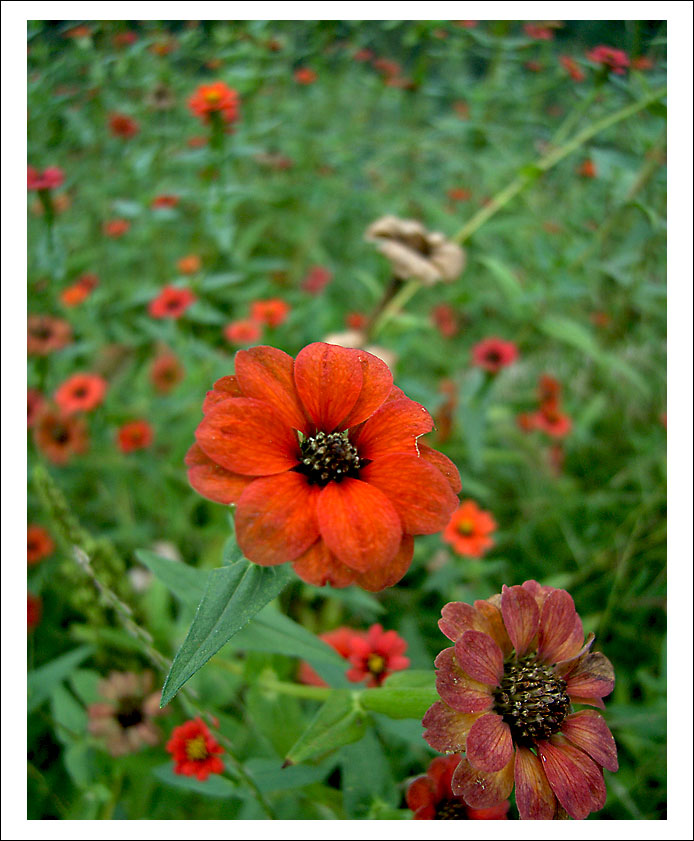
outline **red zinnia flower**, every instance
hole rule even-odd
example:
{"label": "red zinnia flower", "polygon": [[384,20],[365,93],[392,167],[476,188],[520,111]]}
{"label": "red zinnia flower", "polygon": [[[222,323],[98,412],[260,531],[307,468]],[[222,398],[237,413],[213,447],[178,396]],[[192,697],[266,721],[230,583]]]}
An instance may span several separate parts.
{"label": "red zinnia flower", "polygon": [[236,90],[230,88],[223,82],[219,81],[214,83],[199,86],[188,102],[191,112],[204,122],[209,123],[213,114],[219,114],[225,123],[231,123],[237,120],[239,116],[239,96]]}
{"label": "red zinnia flower", "polygon": [[302,67],[295,70],[294,73],[294,80],[300,84],[307,85],[314,83],[317,78],[317,74],[311,69]]}
{"label": "red zinnia flower", "polygon": [[533,414],[534,428],[538,429],[552,437],[559,438],[565,437],[570,433],[572,426],[571,418],[560,410],[556,401],[548,401],[541,405],[539,411]]}
{"label": "red zinnia flower", "polygon": [[301,285],[303,290],[311,294],[319,294],[332,279],[333,275],[329,269],[321,266],[314,266],[308,272]]}
{"label": "red zinnia flower", "polygon": [[64,464],[68,462],[73,454],[79,454],[86,451],[88,444],[88,437],[86,424],[81,417],[69,416],[53,408],[47,408],[39,416],[34,427],[34,438],[36,445],[50,461],[56,464]]}
{"label": "red zinnia flower", "polygon": [[170,352],[166,352],[159,355],[152,363],[150,370],[149,377],[156,390],[161,393],[168,393],[183,379],[184,373],[184,369],[177,356]]}
{"label": "red zinnia flower", "polygon": [[44,396],[36,389],[27,389],[27,424],[28,428],[33,427],[37,418],[45,406],[46,402]]}
{"label": "red zinnia flower", "polygon": [[548,374],[544,374],[540,376],[538,383],[538,397],[541,404],[553,401],[558,402],[561,394],[561,383],[554,377]]}
{"label": "red zinnia flower", "polygon": [[137,32],[130,30],[126,30],[126,31],[115,33],[112,39],[113,45],[118,48],[131,45],[137,41]]}
{"label": "red zinnia flower", "polygon": [[103,229],[105,234],[106,235],[112,238],[119,238],[129,231],[131,224],[128,220],[122,219],[113,219],[115,220],[110,220],[104,223]]}
{"label": "red zinnia flower", "polygon": [[428,412],[393,385],[391,371],[380,359],[365,351],[317,342],[304,348],[295,360],[278,349],[262,346],[236,352],[236,375],[219,379],[202,407],[206,415],[196,431],[196,441],[186,457],[191,485],[206,497],[225,504],[235,503],[236,537],[245,557],[264,566],[292,562],[299,577],[315,585],[347,586],[353,582],[374,592],[396,583],[408,569],[413,554],[413,534],[433,534],[444,527],[456,505],[460,482],[458,471],[449,459],[417,440],[434,427]]}
{"label": "red zinnia flower", "polygon": [[574,59],[563,54],[559,59],[561,65],[569,74],[574,81],[579,82],[583,81],[585,78],[585,73]]}
{"label": "red zinnia flower", "polygon": [[[365,632],[352,629],[348,627],[343,626],[330,631],[320,634],[320,639],[332,648],[346,660],[348,659],[352,649],[352,640],[355,638],[363,638]],[[324,687],[328,685],[325,682],[307,662],[303,661],[299,664],[298,677],[299,682],[304,684]]]}
{"label": "red zinnia flower", "polygon": [[374,56],[373,52],[368,49],[359,49],[354,53],[353,58],[356,61],[363,62],[367,62],[371,60]]}
{"label": "red zinnia flower", "polygon": [[445,303],[434,306],[431,312],[431,318],[436,328],[444,338],[449,338],[455,336],[458,331],[458,321],[454,308]]}
{"label": "red zinnia flower", "polygon": [[94,274],[85,274],[78,278],[76,282],[62,290],[60,294],[60,299],[64,306],[69,307],[76,306],[85,301],[98,284],[98,277]]}
{"label": "red zinnia flower", "polygon": [[473,363],[493,374],[497,374],[502,368],[511,365],[518,357],[518,350],[515,344],[495,337],[490,337],[480,342],[472,348],[472,353]]}
{"label": "red zinnia flower", "polygon": [[591,61],[599,64],[618,75],[624,75],[626,69],[630,64],[628,55],[623,51],[609,46],[601,45],[586,53],[586,57]]}
{"label": "red zinnia flower", "polygon": [[41,598],[28,592],[27,595],[27,608],[28,624],[27,622],[28,633],[32,632],[36,627],[39,624],[42,612],[42,602]]}
{"label": "red zinnia flower", "polygon": [[155,197],[151,202],[150,207],[154,209],[173,208],[177,206],[180,200],[178,195],[171,194],[163,194]]}
{"label": "red zinnia flower", "polygon": [[52,554],[55,548],[54,542],[49,534],[42,526],[35,524],[29,524],[27,527],[27,562],[29,566],[34,565]]}
{"label": "red zinnia flower", "polygon": [[465,500],[453,514],[443,533],[443,540],[451,545],[458,554],[465,556],[479,558],[493,545],[494,541],[490,534],[496,530],[497,526],[495,521],[489,512],[480,509],[473,500]]}
{"label": "red zinnia flower", "polygon": [[362,330],[368,324],[368,318],[365,313],[357,312],[350,312],[345,317],[345,322],[346,326],[353,330]]}
{"label": "red zinnia flower", "polygon": [[428,767],[426,775],[417,778],[410,783],[406,795],[407,806],[414,812],[413,820],[458,820],[462,819],[479,820],[506,820],[510,803],[507,800],[496,806],[486,809],[473,809],[467,805],[462,798],[453,794],[451,787],[452,776],[463,758],[459,753],[434,758]]}
{"label": "red zinnia flower", "polygon": [[28,190],[45,190],[54,189],[62,185],[64,178],[64,174],[61,168],[55,167],[48,167],[41,173],[33,167],[27,166],[27,182]]}
{"label": "red zinnia flower", "polygon": [[195,274],[200,270],[202,263],[201,258],[195,254],[190,254],[179,259],[176,264],[178,269],[182,274],[189,275]]}
{"label": "red zinnia flower", "polygon": [[149,304],[149,314],[155,318],[173,318],[177,319],[183,315],[190,305],[194,303],[196,299],[195,295],[187,288],[179,288],[171,286],[166,286],[161,291]]}
{"label": "red zinnia flower", "polygon": [[397,634],[394,630],[384,631],[380,624],[374,624],[363,637],[353,637],[351,641],[351,650],[348,658],[352,666],[346,673],[347,678],[353,682],[367,681],[367,686],[373,687],[381,685],[386,678],[395,671],[406,669],[410,663],[409,658],[403,656],[407,648],[407,642]]}
{"label": "red zinnia flower", "polygon": [[236,345],[249,344],[259,339],[262,332],[261,326],[257,321],[250,319],[243,319],[232,322],[224,328],[224,337],[231,343]]}
{"label": "red zinnia flower", "polygon": [[594,162],[590,159],[585,159],[580,166],[577,171],[579,175],[588,178],[595,178],[597,175],[597,170]]}
{"label": "red zinnia flower", "polygon": [[153,430],[149,423],[143,420],[136,420],[125,424],[119,428],[117,436],[118,446],[123,453],[127,453],[146,448],[152,443],[153,437]]}
{"label": "red zinnia flower", "polygon": [[526,34],[530,37],[537,40],[552,40],[554,37],[553,29],[549,28],[549,27],[534,23],[525,23],[523,27]]}
{"label": "red zinnia flower", "polygon": [[280,326],[286,319],[291,307],[284,300],[277,298],[260,301],[256,301],[251,304],[251,319],[264,324],[272,328]]}
{"label": "red zinnia flower", "polygon": [[603,707],[602,697],[610,693],[615,683],[612,665],[603,654],[590,652],[594,634],[584,642],[583,626],[568,592],[527,581],[521,586],[503,587],[502,594],[472,605],[456,602],[444,605],[438,627],[455,644],[436,657],[438,701],[428,710],[423,719],[425,740],[437,751],[466,753],[452,776],[452,792],[474,808],[488,808],[503,803],[516,785],[516,801],[521,819],[553,819],[558,803],[573,819],[581,819],[603,807],[606,795],[602,767],[615,772],[618,766],[615,742],[601,715],[594,710],[571,711],[572,703]]}
{"label": "red zinnia flower", "polygon": [[165,749],[171,754],[175,763],[174,770],[178,775],[195,776],[201,781],[205,781],[211,773],[222,774],[225,769],[223,761],[219,757],[225,750],[215,741],[206,725],[200,718],[186,722],[173,730],[172,735]]}
{"label": "red zinnia flower", "polygon": [[646,56],[641,56],[633,59],[631,66],[635,69],[643,71],[653,69],[654,63],[652,59]]}
{"label": "red zinnia flower", "polygon": [[399,63],[385,58],[378,58],[373,61],[373,67],[383,75],[386,77],[398,77],[400,74],[402,69]]}
{"label": "red zinnia flower", "polygon": [[77,374],[73,375],[59,386],[54,395],[55,402],[65,415],[71,415],[77,412],[90,412],[102,403],[109,383],[101,377],[94,374]]}
{"label": "red zinnia flower", "polygon": [[27,351],[29,355],[47,355],[68,345],[72,339],[72,328],[67,321],[47,315],[30,315],[27,320]]}
{"label": "red zinnia flower", "polygon": [[122,113],[112,113],[109,117],[109,129],[114,136],[126,139],[133,138],[139,131],[139,124],[131,117]]}

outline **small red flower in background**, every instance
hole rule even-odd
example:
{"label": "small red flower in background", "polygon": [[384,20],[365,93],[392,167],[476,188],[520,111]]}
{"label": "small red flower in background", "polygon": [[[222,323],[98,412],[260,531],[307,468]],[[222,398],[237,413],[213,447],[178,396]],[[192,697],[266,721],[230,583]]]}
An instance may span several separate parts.
{"label": "small red flower in background", "polygon": [[431,318],[436,328],[443,337],[450,338],[457,334],[459,327],[457,315],[453,307],[445,303],[434,306],[431,312]]}
{"label": "small red flower in background", "polygon": [[534,60],[530,60],[526,62],[525,61],[524,65],[527,70],[538,73],[544,71],[544,65],[540,62]]}
{"label": "small red flower in background", "polygon": [[533,415],[534,427],[552,437],[559,438],[565,437],[571,432],[572,426],[571,418],[560,410],[558,406],[555,402],[549,401],[540,407],[539,411]]}
{"label": "small red flower in background", "polygon": [[129,46],[136,42],[138,37],[136,32],[131,30],[126,30],[126,31],[115,33],[112,39],[112,43],[116,48],[120,48]]}
{"label": "small red flower in background", "polygon": [[150,315],[155,318],[172,318],[176,319],[182,316],[185,312],[195,301],[196,297],[189,289],[170,286],[166,286],[160,292],[150,303],[148,309]]}
{"label": "small red flower in background", "polygon": [[273,328],[280,326],[286,319],[291,309],[290,305],[281,299],[276,298],[260,301],[256,301],[251,304],[251,319]]}
{"label": "small red flower in background", "polygon": [[63,170],[57,167],[50,167],[41,172],[30,166],[27,166],[27,184],[28,190],[47,190],[54,189],[62,185],[64,181],[64,174]]}
{"label": "small red flower in background", "polygon": [[261,325],[257,321],[250,319],[241,319],[232,322],[224,328],[223,332],[226,339],[231,343],[237,345],[249,344],[256,341],[260,338],[262,331]]}
{"label": "small red flower in background", "polygon": [[172,194],[162,194],[153,198],[150,204],[151,209],[168,209],[176,207],[180,202],[179,196]]}
{"label": "small red flower in background", "polygon": [[591,321],[598,327],[603,328],[608,328],[612,321],[612,318],[609,313],[602,311],[596,311],[590,314]]}
{"label": "small red flower in background", "polygon": [[40,621],[42,613],[42,602],[41,598],[28,592],[27,595],[27,618],[28,616],[27,627],[28,633],[30,633],[36,628]]}
{"label": "small red flower in background", "polygon": [[463,28],[471,29],[472,28],[476,28],[479,22],[480,21],[474,20],[463,20],[459,21],[454,21],[455,24]]}
{"label": "small red flower in background", "polygon": [[196,274],[200,269],[202,265],[201,258],[195,254],[190,254],[179,259],[176,264],[177,267],[180,272],[185,275],[189,275]]}
{"label": "small red flower in background", "polygon": [[600,45],[585,54],[588,60],[601,65],[605,68],[617,75],[624,75],[630,64],[629,57],[624,51],[604,45]]}
{"label": "small red flower in background", "polygon": [[46,400],[42,393],[36,389],[30,389],[27,390],[27,425],[29,429],[34,426],[38,417],[46,404]]}
{"label": "small red flower in background", "polygon": [[[351,646],[353,638],[358,637],[360,638],[364,636],[364,632],[343,626],[330,631],[320,634],[320,639],[330,646],[342,657],[347,660],[351,652]],[[297,679],[304,684],[318,686],[328,686],[323,680],[307,662],[302,661],[299,666]]]}
{"label": "small red flower in background", "polygon": [[195,136],[188,138],[187,144],[189,148],[200,148],[208,144],[209,141],[207,137],[201,136]]}
{"label": "small red flower in background", "polygon": [[359,49],[354,53],[353,58],[355,61],[362,62],[367,62],[372,60],[374,56],[373,52],[368,49]]}
{"label": "small red flower in background", "polygon": [[561,395],[561,383],[554,376],[547,374],[542,374],[539,379],[538,384],[538,401],[542,404],[552,401],[559,402]]}
{"label": "small red flower in background", "polygon": [[224,504],[235,503],[236,537],[245,557],[264,566],[291,562],[300,578],[315,585],[347,586],[352,583],[376,592],[399,581],[411,564],[415,534],[432,534],[444,528],[456,506],[460,482],[458,471],[449,459],[418,440],[434,427],[429,412],[394,386],[389,366],[368,352],[319,342],[307,346],[294,359],[278,349],[262,346],[236,352],[235,375],[219,379],[203,404],[205,417],[196,430],[196,441],[186,456],[191,486],[205,497]]}
{"label": "small red flower in background", "polygon": [[530,37],[537,40],[554,40],[554,33],[553,29],[541,24],[533,23],[528,22],[524,24],[523,28],[526,34]]}
{"label": "small red flower in background", "polygon": [[345,317],[345,322],[346,326],[353,330],[362,330],[368,324],[368,317],[366,314],[358,312],[350,312]]}
{"label": "small red flower in background", "polygon": [[410,665],[410,659],[404,656],[408,643],[393,630],[384,631],[380,624],[374,624],[363,637],[354,637],[351,642],[351,650],[348,658],[352,666],[346,673],[347,678],[353,682],[360,682],[366,680],[368,687],[380,686],[387,677],[394,672],[405,669]]}
{"label": "small red flower in background", "polygon": [[514,343],[494,337],[490,337],[480,342],[472,348],[472,354],[473,364],[493,374],[497,374],[501,369],[514,363],[518,357],[518,349]]}
{"label": "small red flower in background", "polygon": [[295,70],[293,75],[296,82],[303,85],[308,85],[314,83],[317,78],[317,74],[313,70],[303,67]]}
{"label": "small red flower in background", "polygon": [[169,392],[183,379],[184,373],[184,368],[176,355],[171,352],[163,352],[154,359],[150,368],[149,377],[152,384],[157,391],[164,394]]}
{"label": "small red flower in background", "polygon": [[484,809],[473,809],[466,805],[462,797],[454,795],[451,788],[452,776],[463,758],[459,753],[434,758],[428,767],[426,775],[421,776],[412,781],[407,789],[406,800],[408,808],[414,812],[413,820],[506,820],[509,807],[508,799],[495,807]]}
{"label": "small red flower in background", "polygon": [[394,61],[384,58],[378,58],[373,61],[373,67],[379,72],[387,78],[394,78],[399,77],[402,69],[400,64]]}
{"label": "small red flower in background", "polygon": [[150,424],[143,420],[136,420],[125,424],[118,429],[117,438],[119,449],[124,453],[128,453],[146,448],[151,445],[153,438],[153,430]]}
{"label": "small red flower in background", "polygon": [[653,68],[654,64],[653,60],[646,56],[642,56],[632,59],[631,66],[635,69],[642,71],[649,70]]}
{"label": "small red flower in background", "polygon": [[55,402],[65,415],[71,415],[78,412],[90,412],[102,403],[107,390],[108,384],[102,377],[94,374],[84,373],[78,373],[73,375],[59,386],[54,395]]}
{"label": "small red flower in background", "polygon": [[582,176],[588,178],[595,178],[597,175],[597,170],[594,162],[590,159],[585,159],[581,164],[577,170],[578,174]]}
{"label": "small red flower in background", "polygon": [[239,96],[237,91],[228,87],[224,82],[218,81],[211,84],[199,86],[189,100],[188,104],[192,113],[204,122],[209,123],[213,115],[219,115],[224,123],[231,123],[239,119]]}
{"label": "small red flower in background", "polygon": [[72,328],[67,321],[47,315],[30,315],[27,320],[27,354],[32,355],[47,355],[68,345],[72,340]]}
{"label": "small red flower in background", "polygon": [[60,296],[61,303],[67,307],[74,307],[85,301],[98,284],[98,277],[94,274],[85,274],[80,277],[72,284],[61,291]]}
{"label": "small red flower in background", "polygon": [[114,112],[109,117],[108,121],[110,133],[123,139],[129,139],[136,135],[139,131],[139,124],[130,116],[122,113]]}
{"label": "small red flower in background", "polygon": [[103,230],[105,235],[112,238],[119,238],[128,232],[132,224],[128,220],[122,219],[113,219],[104,223]]}
{"label": "small red flower in background", "polygon": [[471,191],[468,189],[459,187],[457,188],[451,188],[447,191],[447,195],[450,200],[455,201],[468,201],[471,197]]}
{"label": "small red flower in background", "polygon": [[149,48],[150,53],[159,57],[165,57],[171,53],[178,49],[178,43],[176,39],[172,37],[169,37],[151,44]]}
{"label": "small red flower in background", "polygon": [[495,542],[491,536],[498,526],[490,513],[480,509],[473,500],[465,500],[454,513],[445,529],[442,537],[444,541],[452,545],[453,549],[460,555],[477,558],[482,557],[485,553]]}
{"label": "small red flower in background", "polygon": [[333,274],[329,269],[321,266],[314,266],[309,271],[303,280],[301,286],[303,290],[311,294],[319,294],[327,285],[332,280]]}
{"label": "small red flower in background", "polygon": [[521,586],[503,587],[502,593],[472,605],[455,602],[444,605],[438,627],[455,644],[441,652],[435,660],[437,691],[440,697],[423,717],[424,737],[431,747],[444,753],[466,751],[451,779],[452,792],[474,808],[489,808],[503,803],[515,788],[520,819],[552,820],[560,806],[574,819],[581,820],[604,805],[606,793],[602,768],[618,770],[616,744],[601,715],[595,710],[572,711],[572,703],[604,708],[602,700],[614,688],[614,670],[604,654],[589,651],[595,635],[586,637],[571,596],[563,590],[542,586],[532,579]]}
{"label": "small red flower in background", "polygon": [[559,59],[561,65],[568,73],[573,80],[577,82],[582,82],[585,78],[585,73],[577,62],[572,58],[562,54]]}
{"label": "small red flower in background", "polygon": [[53,463],[61,465],[67,463],[73,455],[83,453],[87,450],[88,444],[87,426],[81,417],[69,416],[53,408],[48,407],[41,412],[34,426],[34,439],[37,447]]}
{"label": "small red flower in background", "polygon": [[458,100],[453,103],[453,109],[458,117],[463,120],[468,120],[470,116],[470,110],[469,106],[467,102],[460,100]]}
{"label": "small red flower in background", "polygon": [[30,523],[27,527],[27,562],[29,566],[35,565],[45,558],[51,555],[55,548],[55,544],[46,529],[39,525]]}
{"label": "small red flower in background", "polygon": [[225,769],[224,764],[219,755],[225,751],[213,738],[207,725],[198,718],[187,722],[173,730],[172,735],[166,746],[166,750],[171,754],[175,763],[174,770],[176,774],[196,777],[201,781],[205,781],[210,774],[222,774]]}

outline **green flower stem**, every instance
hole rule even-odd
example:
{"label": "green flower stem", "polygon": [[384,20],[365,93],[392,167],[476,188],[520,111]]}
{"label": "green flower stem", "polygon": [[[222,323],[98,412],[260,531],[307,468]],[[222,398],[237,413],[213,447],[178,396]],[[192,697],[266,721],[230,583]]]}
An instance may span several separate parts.
{"label": "green flower stem", "polygon": [[563,121],[551,139],[550,144],[555,147],[561,144],[570,134],[580,122],[582,118],[588,111],[596,99],[598,94],[602,90],[602,85],[598,78],[592,90],[584,99],[580,100]]}
{"label": "green flower stem", "polygon": [[[327,700],[333,690],[328,687],[318,687],[277,680],[269,674],[262,674],[258,680],[258,685],[261,689],[295,697],[313,700]],[[214,662],[223,669],[238,676],[243,675],[243,666],[239,663],[223,659],[218,657]]]}
{"label": "green flower stem", "polygon": [[409,280],[384,306],[380,313],[374,321],[368,333],[368,338],[373,339],[380,333],[385,325],[402,310],[405,306],[423,285],[420,280]]}

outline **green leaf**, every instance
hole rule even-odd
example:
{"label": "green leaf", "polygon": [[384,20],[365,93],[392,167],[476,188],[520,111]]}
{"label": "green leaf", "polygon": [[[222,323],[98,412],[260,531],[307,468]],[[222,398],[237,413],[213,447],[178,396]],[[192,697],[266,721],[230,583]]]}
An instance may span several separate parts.
{"label": "green leaf", "polygon": [[388,762],[379,739],[374,730],[369,728],[359,742],[344,746],[341,751],[341,783],[345,812],[349,818],[358,819],[366,818],[374,802],[378,800],[391,807],[396,807],[398,798],[397,793]]}
{"label": "green leaf", "polygon": [[482,255],[477,258],[489,271],[498,283],[503,296],[511,311],[517,312],[522,308],[523,289],[517,278],[509,268],[500,260],[494,257]]}
{"label": "green leaf", "polygon": [[222,798],[239,797],[243,795],[234,783],[228,779],[217,774],[212,774],[205,781],[201,781],[194,777],[176,774],[171,763],[165,763],[155,768],[152,773],[161,783],[213,798]]}
{"label": "green leaf", "polygon": [[94,769],[94,750],[86,741],[70,743],[65,749],[62,756],[65,767],[73,782],[80,788],[87,788],[93,784],[95,774]]}
{"label": "green leaf", "polygon": [[143,564],[161,581],[165,584],[172,593],[184,603],[195,605],[199,604],[205,592],[209,571],[196,569],[181,562],[159,556],[149,550],[139,549],[134,552],[139,561]]}
{"label": "green leaf", "polygon": [[359,740],[364,734],[366,727],[366,717],[358,701],[360,693],[347,690],[335,690],[319,710],[307,729],[290,750],[286,759],[287,764],[295,764]]}
{"label": "green leaf", "polygon": [[431,670],[406,670],[393,673],[386,678],[383,684],[384,688],[392,689],[399,688],[426,689],[435,690],[435,672]]}
{"label": "green leaf", "polygon": [[56,725],[55,730],[56,735],[61,742],[69,744],[85,735],[87,724],[87,714],[84,708],[65,687],[62,682],[53,688],[51,695],[51,714]]}
{"label": "green leaf", "polygon": [[364,709],[381,713],[395,719],[412,718],[422,718],[427,710],[439,697],[435,687],[435,676],[433,672],[417,671],[413,670],[393,674],[387,679],[382,687],[366,690],[361,693],[359,700]]}
{"label": "green leaf", "polygon": [[28,701],[27,710],[31,712],[50,696],[54,688],[70,675],[77,666],[92,653],[93,649],[92,645],[84,645],[30,672],[27,678]]}
{"label": "green leaf", "polygon": [[246,770],[255,781],[260,791],[266,793],[290,790],[321,781],[331,772],[335,764],[334,759],[317,765],[288,766],[282,769],[280,760],[258,758],[249,760],[246,766]]}
{"label": "green leaf", "polygon": [[183,685],[233,636],[253,618],[265,605],[279,594],[289,581],[291,573],[284,567],[262,567],[244,560],[209,572],[206,589],[186,638],[175,657],[162,691],[161,707],[169,703]]}

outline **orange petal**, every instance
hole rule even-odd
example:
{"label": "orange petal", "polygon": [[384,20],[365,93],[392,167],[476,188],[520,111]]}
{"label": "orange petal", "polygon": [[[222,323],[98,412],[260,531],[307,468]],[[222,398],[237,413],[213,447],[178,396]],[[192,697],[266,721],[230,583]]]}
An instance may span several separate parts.
{"label": "orange petal", "polygon": [[193,443],[185,458],[185,463],[188,467],[188,480],[192,487],[203,496],[213,501],[224,504],[232,504],[237,502],[243,491],[250,482],[254,481],[254,477],[241,475],[230,472],[209,459],[197,443]]}
{"label": "orange petal", "polygon": [[396,453],[407,453],[418,456],[416,438],[432,429],[433,423],[429,414],[424,407],[408,398],[388,401],[364,423],[350,431],[350,440],[357,448],[362,459],[373,459]]}
{"label": "orange petal", "polygon": [[229,375],[219,379],[214,383],[213,390],[207,392],[202,408],[203,414],[207,414],[218,403],[231,397],[240,397],[244,396],[239,386],[235,376]]}
{"label": "orange petal", "polygon": [[362,371],[362,387],[356,403],[341,424],[344,429],[355,426],[370,417],[385,401],[393,388],[393,377],[389,368],[381,359],[366,351],[359,349],[355,349],[355,353],[361,365]]}
{"label": "orange petal", "polygon": [[354,583],[358,586],[371,592],[378,592],[397,583],[405,575],[411,563],[414,549],[414,538],[406,533],[402,538],[400,548],[394,558],[388,563],[382,567],[376,568],[357,574]]}
{"label": "orange petal", "polygon": [[449,483],[454,494],[459,494],[462,488],[462,484],[458,470],[455,464],[446,456],[442,453],[430,447],[421,441],[418,441],[418,445],[420,457],[438,469],[443,475]]}
{"label": "orange petal", "polygon": [[338,588],[345,587],[353,583],[356,573],[351,569],[338,561],[329,550],[321,538],[293,563],[294,570],[299,577],[306,582],[318,587],[329,585]]}
{"label": "orange petal", "polygon": [[294,377],[297,391],[305,410],[317,429],[329,433],[342,427],[342,422],[351,412],[358,400],[362,387],[362,366],[358,354],[355,350],[320,342],[316,342],[305,347],[298,355],[294,364]]}

